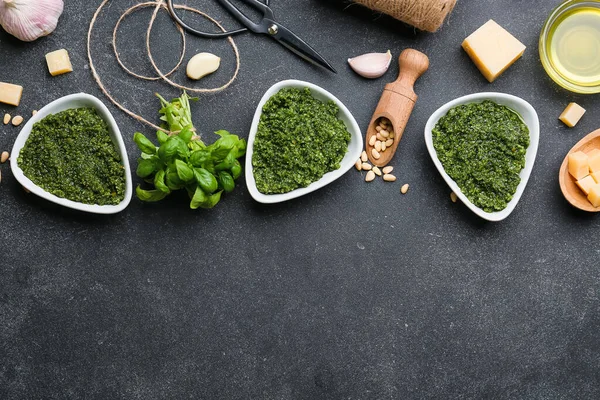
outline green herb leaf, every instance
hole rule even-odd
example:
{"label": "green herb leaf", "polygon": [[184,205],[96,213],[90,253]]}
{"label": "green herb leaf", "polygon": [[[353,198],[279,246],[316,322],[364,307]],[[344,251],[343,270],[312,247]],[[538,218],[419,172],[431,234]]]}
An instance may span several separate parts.
{"label": "green herb leaf", "polygon": [[154,202],[159,201],[163,199],[167,196],[167,193],[157,190],[144,190],[140,188],[140,186],[139,185],[136,189],[136,194],[140,200],[148,202]]}
{"label": "green herb leaf", "polygon": [[175,165],[177,173],[182,182],[186,182],[186,183],[191,181],[194,180],[194,171],[183,161],[178,159],[176,160],[175,161]]}
{"label": "green herb leaf", "polygon": [[234,164],[231,168],[231,173],[235,181],[241,174],[242,172],[242,167],[239,161],[237,160],[235,160]]}
{"label": "green herb leaf", "polygon": [[178,135],[181,140],[186,144],[187,144],[190,142],[193,135],[193,131],[190,128],[190,126],[186,126],[188,127],[184,127]]}
{"label": "green herb leaf", "polygon": [[210,194],[218,189],[218,184],[217,180],[214,175],[207,170],[203,168],[194,168],[194,175],[197,182],[200,186],[205,192]]}
{"label": "green herb leaf", "polygon": [[144,153],[152,155],[156,154],[157,150],[157,147],[147,138],[142,133],[138,132],[137,131],[134,135],[134,141],[137,145],[140,150]]}
{"label": "green herb leaf", "polygon": [[154,185],[156,189],[162,192],[164,192],[168,194],[171,190],[169,188],[165,183],[165,180],[166,172],[163,168],[156,173],[154,180]]}
{"label": "green herb leaf", "polygon": [[198,186],[195,191],[190,203],[190,207],[191,209],[195,209],[199,208],[203,204],[207,202],[208,198],[208,197],[204,192],[200,186]]}
{"label": "green herb leaf", "polygon": [[191,153],[189,160],[191,164],[195,167],[202,167],[203,163],[205,163],[210,157],[210,152],[209,152],[205,150],[196,150]]}
{"label": "green herb leaf", "polygon": [[137,168],[136,173],[140,178],[147,178],[159,169],[160,165],[160,160],[155,155],[151,157],[146,159],[142,158],[139,159]]}
{"label": "green herb leaf", "polygon": [[220,186],[224,191],[228,193],[234,190],[235,186],[235,183],[233,178],[229,173],[225,171],[220,171],[218,175],[217,179]]}
{"label": "green herb leaf", "polygon": [[162,145],[163,144],[168,140],[169,136],[166,132],[159,130],[156,134],[158,142]]}

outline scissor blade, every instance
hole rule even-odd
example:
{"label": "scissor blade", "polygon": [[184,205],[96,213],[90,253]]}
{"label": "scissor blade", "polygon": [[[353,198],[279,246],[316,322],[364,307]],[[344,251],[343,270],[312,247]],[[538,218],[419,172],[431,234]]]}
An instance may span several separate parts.
{"label": "scissor blade", "polygon": [[277,27],[277,32],[273,33],[269,32],[270,36],[272,37],[285,47],[302,58],[316,65],[337,73],[337,72],[330,63],[326,60],[315,50],[291,31],[278,23],[272,21],[268,21],[273,25]]}

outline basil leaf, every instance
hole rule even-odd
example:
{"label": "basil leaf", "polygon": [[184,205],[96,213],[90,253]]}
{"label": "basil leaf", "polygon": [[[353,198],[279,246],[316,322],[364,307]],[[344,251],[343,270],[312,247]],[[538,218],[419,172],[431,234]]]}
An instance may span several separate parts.
{"label": "basil leaf", "polygon": [[155,186],[157,190],[162,191],[160,192],[170,193],[170,189],[169,188],[165,183],[165,178],[166,172],[163,168],[156,173],[154,180],[154,186]]}
{"label": "basil leaf", "polygon": [[194,174],[195,178],[198,184],[205,192],[210,194],[218,189],[218,184],[217,180],[214,175],[207,170],[203,168],[194,168]]}
{"label": "basil leaf", "polygon": [[208,196],[208,200],[200,205],[202,206],[200,207],[207,209],[213,208],[220,200],[221,198],[222,191],[219,191],[212,195]]}
{"label": "basil leaf", "polygon": [[200,186],[198,186],[195,191],[194,195],[191,200],[190,204],[190,208],[192,209],[196,209],[202,206],[202,204],[206,203],[208,200],[208,196],[205,194]]}
{"label": "basil leaf", "polygon": [[236,145],[235,148],[236,149],[236,153],[235,157],[236,159],[241,157],[245,155],[246,154],[247,144],[246,140],[244,139],[240,139]]}
{"label": "basil leaf", "polygon": [[163,144],[168,140],[169,136],[166,132],[159,130],[156,134],[158,142],[162,145]]}
{"label": "basil leaf", "polygon": [[189,158],[190,163],[195,167],[201,167],[203,163],[209,159],[210,155],[210,153],[204,150],[197,150],[192,152]]}
{"label": "basil leaf", "polygon": [[167,167],[165,178],[165,181],[168,188],[172,190],[176,190],[180,189],[184,186],[183,183],[179,177],[175,167],[174,165],[171,165]]}
{"label": "basil leaf", "polygon": [[142,158],[138,159],[138,165],[136,171],[137,176],[141,178],[147,178],[159,169],[160,165],[160,161],[157,156],[153,156],[147,159]]}
{"label": "basil leaf", "polygon": [[193,131],[189,128],[191,127],[185,127],[178,135],[180,139],[182,139],[183,142],[187,144],[190,142],[193,135]]}
{"label": "basil leaf", "polygon": [[141,133],[137,131],[134,135],[134,141],[140,150],[144,153],[154,155],[157,151],[157,147],[148,139]]}
{"label": "basil leaf", "polygon": [[158,150],[158,155],[165,164],[171,161],[175,156],[178,152],[179,140],[176,136],[170,136],[165,143],[160,146]]}
{"label": "basil leaf", "polygon": [[217,179],[220,186],[224,191],[228,193],[234,190],[235,185],[233,177],[227,172],[225,171],[219,171]]}
{"label": "basil leaf", "polygon": [[154,202],[159,201],[163,199],[167,196],[167,193],[159,191],[160,190],[144,190],[140,188],[140,186],[139,185],[136,189],[136,194],[139,199],[143,201],[150,202]]}
{"label": "basil leaf", "polygon": [[242,171],[242,167],[239,161],[237,160],[235,160],[234,164],[231,168],[231,170],[230,170],[234,180],[238,178],[241,175]]}
{"label": "basil leaf", "polygon": [[188,182],[194,179],[194,174],[193,170],[183,161],[178,159],[176,160],[175,161],[175,165],[177,173],[182,182]]}

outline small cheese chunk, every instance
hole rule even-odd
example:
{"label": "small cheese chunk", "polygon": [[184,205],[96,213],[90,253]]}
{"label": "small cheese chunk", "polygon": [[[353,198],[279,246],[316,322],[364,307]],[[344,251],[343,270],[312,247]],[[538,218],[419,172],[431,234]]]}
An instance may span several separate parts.
{"label": "small cheese chunk", "polygon": [[576,103],[572,102],[567,106],[563,112],[558,118],[569,127],[574,127],[579,121],[583,115],[587,111]]}
{"label": "small cheese chunk", "polygon": [[52,76],[55,76],[74,71],[73,70],[67,50],[63,49],[46,54],[46,59],[49,71]]}
{"label": "small cheese chunk", "polygon": [[577,186],[587,195],[588,195],[590,190],[593,186],[597,185],[597,182],[592,178],[593,177],[589,175],[577,181],[576,182]]}
{"label": "small cheese chunk", "polygon": [[591,172],[600,172],[600,150],[598,149],[594,149],[587,153],[590,171]]}
{"label": "small cheese chunk", "polygon": [[14,106],[18,106],[20,102],[22,94],[23,87],[18,85],[0,82],[0,102]]}
{"label": "small cheese chunk", "polygon": [[462,46],[481,72],[489,82],[493,82],[500,75],[518,59],[522,56],[526,48],[523,44],[493,20],[490,20],[478,29],[463,41]]}
{"label": "small cheese chunk", "polygon": [[588,200],[591,202],[594,207],[600,207],[600,184],[597,184],[591,188],[590,189],[588,196]]}
{"label": "small cheese chunk", "polygon": [[595,172],[589,175],[594,179],[596,183],[600,184],[600,172]]}
{"label": "small cheese chunk", "polygon": [[570,174],[577,180],[581,179],[588,175],[589,175],[589,166],[588,157],[583,151],[578,151],[573,153],[569,154],[568,159],[568,169]]}

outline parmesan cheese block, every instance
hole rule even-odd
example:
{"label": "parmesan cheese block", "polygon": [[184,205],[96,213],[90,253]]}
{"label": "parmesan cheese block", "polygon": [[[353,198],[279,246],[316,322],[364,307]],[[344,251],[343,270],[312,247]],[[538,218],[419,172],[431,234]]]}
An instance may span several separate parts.
{"label": "parmesan cheese block", "polygon": [[518,59],[522,56],[526,48],[523,44],[493,20],[490,20],[478,29],[463,41],[462,46],[472,60],[487,80],[491,83],[497,78]]}
{"label": "parmesan cheese block", "polygon": [[558,118],[569,127],[574,127],[579,121],[583,115],[587,111],[576,103],[572,102],[567,106],[563,112]]}
{"label": "parmesan cheese block", "polygon": [[594,179],[596,183],[600,184],[600,172],[596,172],[589,175]]}
{"label": "parmesan cheese block", "polygon": [[590,171],[591,172],[600,172],[600,150],[598,149],[594,149],[587,153]]}
{"label": "parmesan cheese block", "polygon": [[579,151],[569,154],[568,159],[568,167],[569,173],[577,180],[579,180],[590,174],[589,173],[589,166],[588,157],[583,151]]}
{"label": "parmesan cheese block", "polygon": [[594,207],[600,207],[600,184],[597,184],[591,188],[590,189],[588,196],[588,200],[591,202]]}
{"label": "parmesan cheese block", "polygon": [[22,95],[23,87],[18,85],[0,82],[0,102],[3,103],[15,106],[19,105]]}
{"label": "parmesan cheese block", "polygon": [[593,186],[597,185],[597,182],[592,178],[593,177],[589,175],[577,181],[576,182],[577,186],[587,195],[589,194],[590,190]]}
{"label": "parmesan cheese block", "polygon": [[46,54],[46,59],[49,71],[52,76],[55,76],[74,71],[73,70],[67,50],[63,49]]}

